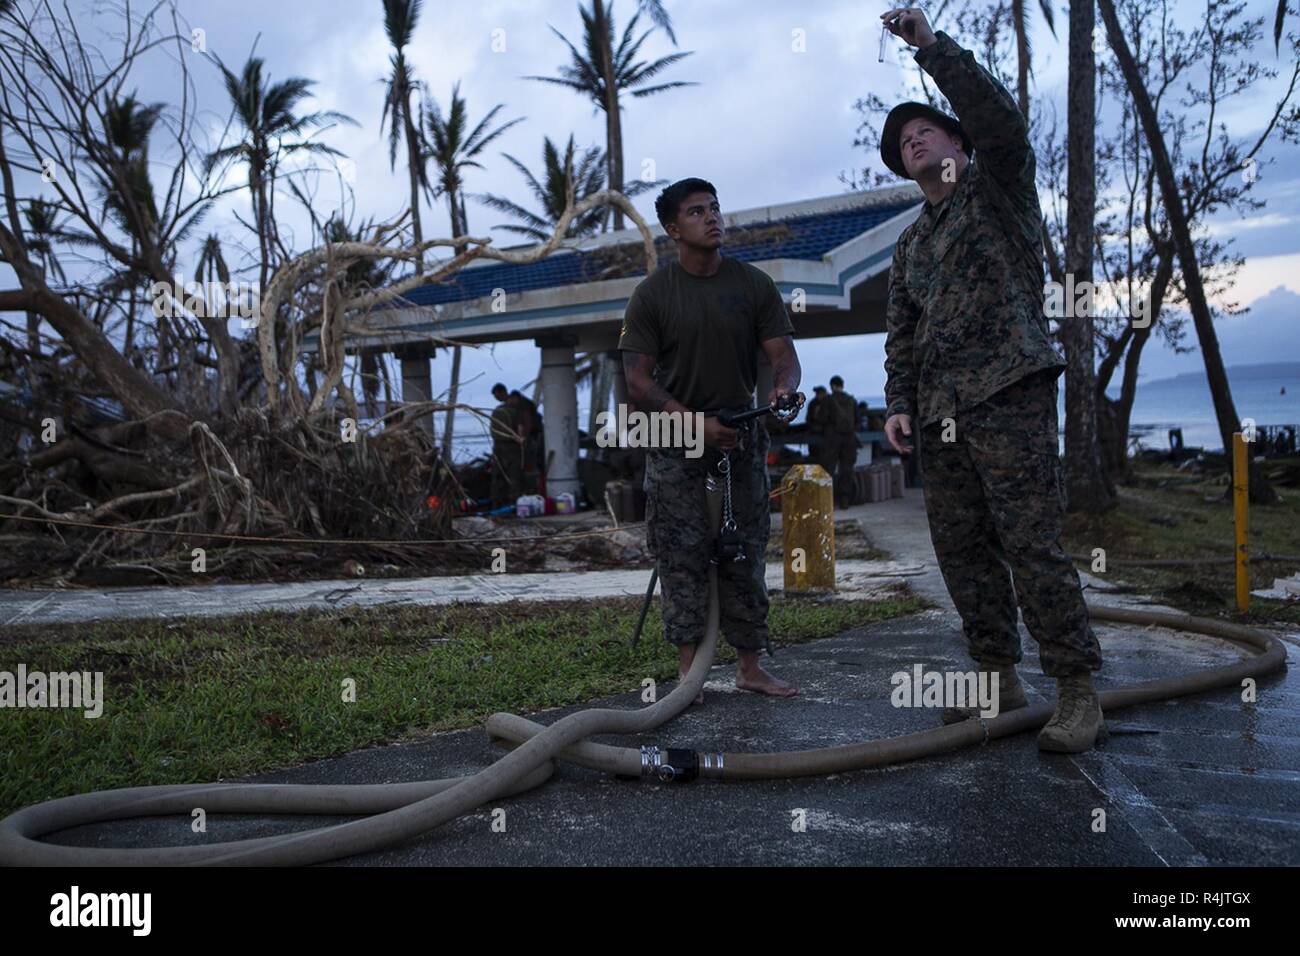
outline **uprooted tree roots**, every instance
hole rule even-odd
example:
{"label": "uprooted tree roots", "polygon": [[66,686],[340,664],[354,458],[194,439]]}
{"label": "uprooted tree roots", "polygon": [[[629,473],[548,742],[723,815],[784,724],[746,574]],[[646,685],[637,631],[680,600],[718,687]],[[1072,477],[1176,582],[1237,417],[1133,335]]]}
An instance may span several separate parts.
{"label": "uprooted tree roots", "polygon": [[[238,577],[287,571],[296,565],[334,566],[346,560],[405,563],[422,540],[451,538],[449,478],[427,433],[413,425],[391,426],[377,433],[355,432],[331,414],[276,419],[264,409],[242,409],[233,420],[213,426],[197,421],[189,426],[189,440],[161,444],[136,423],[76,434],[25,463],[10,463],[0,470],[0,499],[11,516],[0,520],[9,560],[0,559],[0,579],[30,570],[33,549],[45,551],[42,562],[65,578],[104,579],[106,569],[120,572],[112,579],[192,580],[196,548],[203,548],[206,572]],[[440,548],[439,563],[464,563],[478,548]],[[33,538],[54,535],[43,550]],[[84,570],[98,566],[101,572],[88,576]]]}
{"label": "uprooted tree roots", "polygon": [[[204,570],[209,578],[346,574],[360,577],[367,561],[395,570],[482,567],[487,542],[453,536],[450,509],[465,494],[416,417],[451,407],[439,402],[413,402],[362,429],[354,394],[344,379],[345,339],[354,322],[413,287],[446,279],[476,257],[518,263],[536,262],[562,246],[571,218],[599,205],[618,205],[639,226],[645,271],[653,271],[657,257],[648,227],[625,196],[607,189],[575,201],[570,183],[568,203],[549,241],[527,250],[495,250],[487,238],[430,239],[414,246],[385,244],[395,227],[378,228],[373,241],[328,242],[281,265],[260,298],[255,340],[224,362],[208,359],[217,376],[199,376],[186,388],[165,389],[116,351],[112,342],[70,304],[56,297],[13,242],[7,252],[23,280],[25,301],[63,318],[79,348],[60,345],[49,355],[8,344],[0,353],[0,365],[21,365],[42,394],[0,403],[0,444],[18,451],[31,434],[46,442],[0,466],[0,582],[39,572],[46,583],[183,583]],[[378,290],[357,286],[347,278],[360,263],[408,261],[436,247],[451,247],[456,253],[424,274],[410,275]],[[92,395],[87,386],[137,417],[126,422],[93,421],[81,408]],[[319,327],[321,381],[298,378],[302,336]],[[53,408],[63,408],[56,442],[44,433]],[[514,549],[527,567],[542,538]],[[225,319],[203,326],[219,339]],[[185,311],[191,304],[178,296],[172,305]]]}

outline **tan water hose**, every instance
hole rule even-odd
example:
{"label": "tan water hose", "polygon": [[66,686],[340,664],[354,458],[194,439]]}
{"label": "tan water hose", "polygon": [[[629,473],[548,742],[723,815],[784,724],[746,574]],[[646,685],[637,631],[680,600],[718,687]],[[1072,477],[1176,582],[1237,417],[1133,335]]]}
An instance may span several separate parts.
{"label": "tan water hose", "polygon": [[[495,714],[486,722],[490,736],[515,748],[474,775],[402,784],[351,785],[212,784],[141,787],[72,796],[25,808],[0,821],[0,864],[68,866],[299,865],[318,863],[376,850],[414,838],[494,800],[519,794],[548,780],[557,758],[619,775],[672,777],[689,768],[688,776],[733,780],[807,776],[871,768],[941,753],[1039,727],[1049,719],[1052,705],[1042,704],[1008,712],[990,720],[976,719],[896,737],[822,749],[766,754],[705,754],[646,747],[636,750],[586,742],[594,734],[642,734],[671,720],[686,708],[703,687],[715,654],[719,625],[716,571],[709,569],[710,602],[706,630],[686,678],[664,698],[639,710],[591,709],[572,714],[547,727],[511,714]],[[40,837],[76,826],[137,817],[171,814],[189,815],[200,806],[206,813],[368,815],[363,819],[298,833],[190,847],[136,848],[69,847],[40,842]],[[1260,677],[1285,667],[1286,650],[1275,637],[1255,628],[1196,617],[1089,605],[1091,615],[1100,620],[1165,627],[1223,638],[1258,653],[1240,662],[1108,691],[1100,695],[1104,711],[1240,684],[1243,679]],[[711,489],[708,496],[713,529],[718,527],[720,495]]]}

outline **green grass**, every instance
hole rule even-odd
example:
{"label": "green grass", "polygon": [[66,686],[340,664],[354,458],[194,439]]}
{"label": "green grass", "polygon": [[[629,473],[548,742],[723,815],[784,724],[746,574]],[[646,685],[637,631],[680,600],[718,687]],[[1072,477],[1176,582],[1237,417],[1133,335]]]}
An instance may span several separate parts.
{"label": "green grass", "polygon": [[[1234,519],[1231,501],[1222,499],[1227,477],[1200,477],[1178,472],[1173,466],[1139,465],[1130,483],[1120,486],[1120,506],[1100,516],[1069,515],[1062,539],[1067,552],[1090,555],[1095,547],[1104,548],[1108,558],[1164,559],[1230,557],[1234,554]],[[1168,568],[1111,564],[1102,579],[1159,598],[1162,602],[1191,613],[1259,624],[1300,624],[1300,605],[1252,597],[1247,613],[1238,613],[1235,604],[1235,571],[1233,563]],[[1300,556],[1300,492],[1293,488],[1275,487],[1283,501],[1269,506],[1251,505],[1249,515],[1249,550],[1254,553]],[[1270,587],[1274,579],[1300,572],[1300,562],[1269,562],[1253,562],[1248,569],[1251,589]],[[1087,571],[1091,565],[1080,562],[1079,567]]]}
{"label": "green grass", "polygon": [[[0,670],[89,671],[104,672],[104,713],[88,720],[80,710],[20,709],[0,711],[0,814],[52,797],[118,787],[212,781],[303,763],[363,747],[476,725],[497,710],[529,712],[637,689],[647,676],[661,682],[675,679],[675,651],[664,642],[657,606],[651,611],[638,649],[628,647],[640,601],[615,601],[424,608],[407,606],[173,621],[119,621],[74,625],[9,628],[0,640]],[[768,622],[779,643],[805,642],[921,609],[925,604],[901,589],[880,602],[831,602],[774,598]],[[355,680],[356,702],[343,702],[343,680]],[[724,643],[717,659],[735,660]]]}

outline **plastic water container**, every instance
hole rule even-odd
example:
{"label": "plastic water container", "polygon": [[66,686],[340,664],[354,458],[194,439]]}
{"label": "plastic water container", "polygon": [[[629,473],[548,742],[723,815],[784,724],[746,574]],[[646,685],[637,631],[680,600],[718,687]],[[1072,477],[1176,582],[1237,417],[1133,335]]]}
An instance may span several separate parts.
{"label": "plastic water container", "polygon": [[555,497],[555,512],[559,514],[569,514],[576,512],[576,505],[575,496],[571,493],[563,493]]}
{"label": "plastic water container", "polygon": [[518,498],[516,504],[516,513],[518,517],[529,517],[541,515],[545,512],[545,501],[541,495],[525,495]]}

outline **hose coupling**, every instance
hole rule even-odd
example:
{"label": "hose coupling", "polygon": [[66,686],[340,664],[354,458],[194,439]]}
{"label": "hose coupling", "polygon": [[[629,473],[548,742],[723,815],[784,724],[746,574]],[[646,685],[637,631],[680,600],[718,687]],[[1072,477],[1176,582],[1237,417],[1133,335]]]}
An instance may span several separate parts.
{"label": "hose coupling", "polygon": [[657,775],[661,762],[661,753],[658,747],[653,745],[644,745],[640,748],[641,758],[641,774],[643,778]]}
{"label": "hose coupling", "polygon": [[668,748],[663,750],[653,745],[642,745],[641,750],[642,777],[654,776],[663,782],[690,782],[698,778],[699,760],[697,753],[686,749]]}

